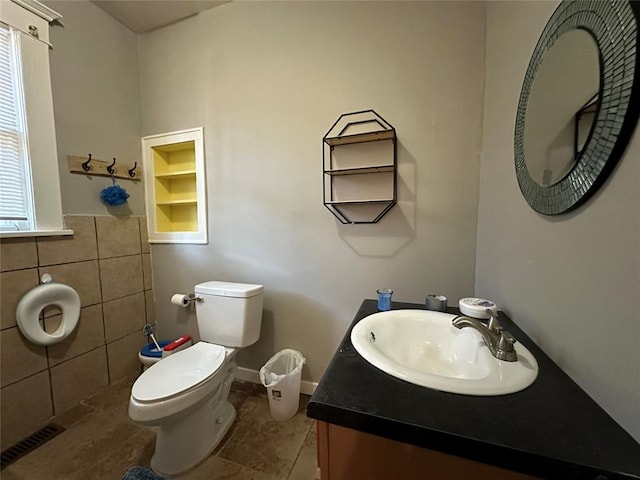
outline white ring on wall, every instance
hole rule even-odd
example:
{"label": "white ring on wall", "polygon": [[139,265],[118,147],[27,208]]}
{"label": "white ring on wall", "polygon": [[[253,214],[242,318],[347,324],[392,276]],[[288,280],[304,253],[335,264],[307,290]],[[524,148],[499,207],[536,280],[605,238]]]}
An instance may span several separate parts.
{"label": "white ring on wall", "polygon": [[[61,342],[71,334],[76,327],[80,316],[80,298],[77,292],[71,287],[64,284],[52,282],[35,287],[24,295],[17,306],[16,313],[17,324],[22,334],[31,342],[38,345],[49,345]],[[58,328],[51,334],[46,332],[40,322],[40,312],[49,305],[56,305],[62,310],[62,319]]]}

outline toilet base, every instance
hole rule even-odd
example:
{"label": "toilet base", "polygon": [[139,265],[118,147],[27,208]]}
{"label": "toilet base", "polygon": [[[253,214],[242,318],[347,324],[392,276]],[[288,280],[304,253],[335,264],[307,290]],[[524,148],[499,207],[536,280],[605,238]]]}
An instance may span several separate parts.
{"label": "toilet base", "polygon": [[225,378],[218,387],[217,392],[200,403],[191,407],[189,411],[168,419],[159,426],[156,435],[155,451],[151,460],[151,468],[160,475],[174,475],[182,473],[194,467],[209,456],[221,441],[231,426],[236,417],[236,411],[232,404],[227,400],[231,384],[235,376],[235,361],[226,367]]}
{"label": "toilet base", "polygon": [[[216,423],[207,427],[212,429],[209,434],[214,433],[205,442],[192,432],[180,437],[165,428],[159,430],[156,439],[156,448],[151,460],[151,467],[158,475],[175,475],[191,469],[207,458],[216,448],[235,420],[236,414],[235,408],[228,402],[221,406],[224,412],[220,411],[221,415],[216,415],[215,419],[220,419],[221,423]],[[198,420],[202,427],[207,423]]]}

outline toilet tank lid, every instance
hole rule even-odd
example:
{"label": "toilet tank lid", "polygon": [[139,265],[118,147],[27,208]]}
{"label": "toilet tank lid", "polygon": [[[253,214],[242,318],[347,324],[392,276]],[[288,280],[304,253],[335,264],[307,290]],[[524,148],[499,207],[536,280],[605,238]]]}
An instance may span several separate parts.
{"label": "toilet tank lid", "polygon": [[221,296],[245,298],[255,296],[263,293],[264,288],[262,285],[226,282],[220,281],[209,281],[203,283],[197,284],[194,289],[196,294],[200,294]]}

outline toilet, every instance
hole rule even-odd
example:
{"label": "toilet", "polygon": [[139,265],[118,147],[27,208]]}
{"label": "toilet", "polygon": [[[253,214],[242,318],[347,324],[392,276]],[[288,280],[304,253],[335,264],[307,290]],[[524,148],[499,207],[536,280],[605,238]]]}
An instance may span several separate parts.
{"label": "toilet", "polygon": [[151,460],[151,468],[160,475],[174,475],[187,471],[209,456],[220,442],[236,418],[236,411],[228,400],[230,389],[236,373],[235,355],[238,349],[255,343],[259,339],[262,316],[263,294],[263,285],[209,281],[195,286],[195,308],[200,341],[189,347],[163,359],[146,369],[132,386],[129,404],[129,415],[132,420],[156,431],[155,451]]}

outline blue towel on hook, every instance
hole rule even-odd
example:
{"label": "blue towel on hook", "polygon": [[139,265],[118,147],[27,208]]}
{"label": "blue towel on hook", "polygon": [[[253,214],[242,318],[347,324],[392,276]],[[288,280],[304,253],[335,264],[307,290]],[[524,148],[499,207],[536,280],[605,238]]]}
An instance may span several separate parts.
{"label": "blue towel on hook", "polygon": [[153,472],[150,468],[146,467],[135,466],[126,471],[121,480],[168,480],[164,477],[159,476]]}

